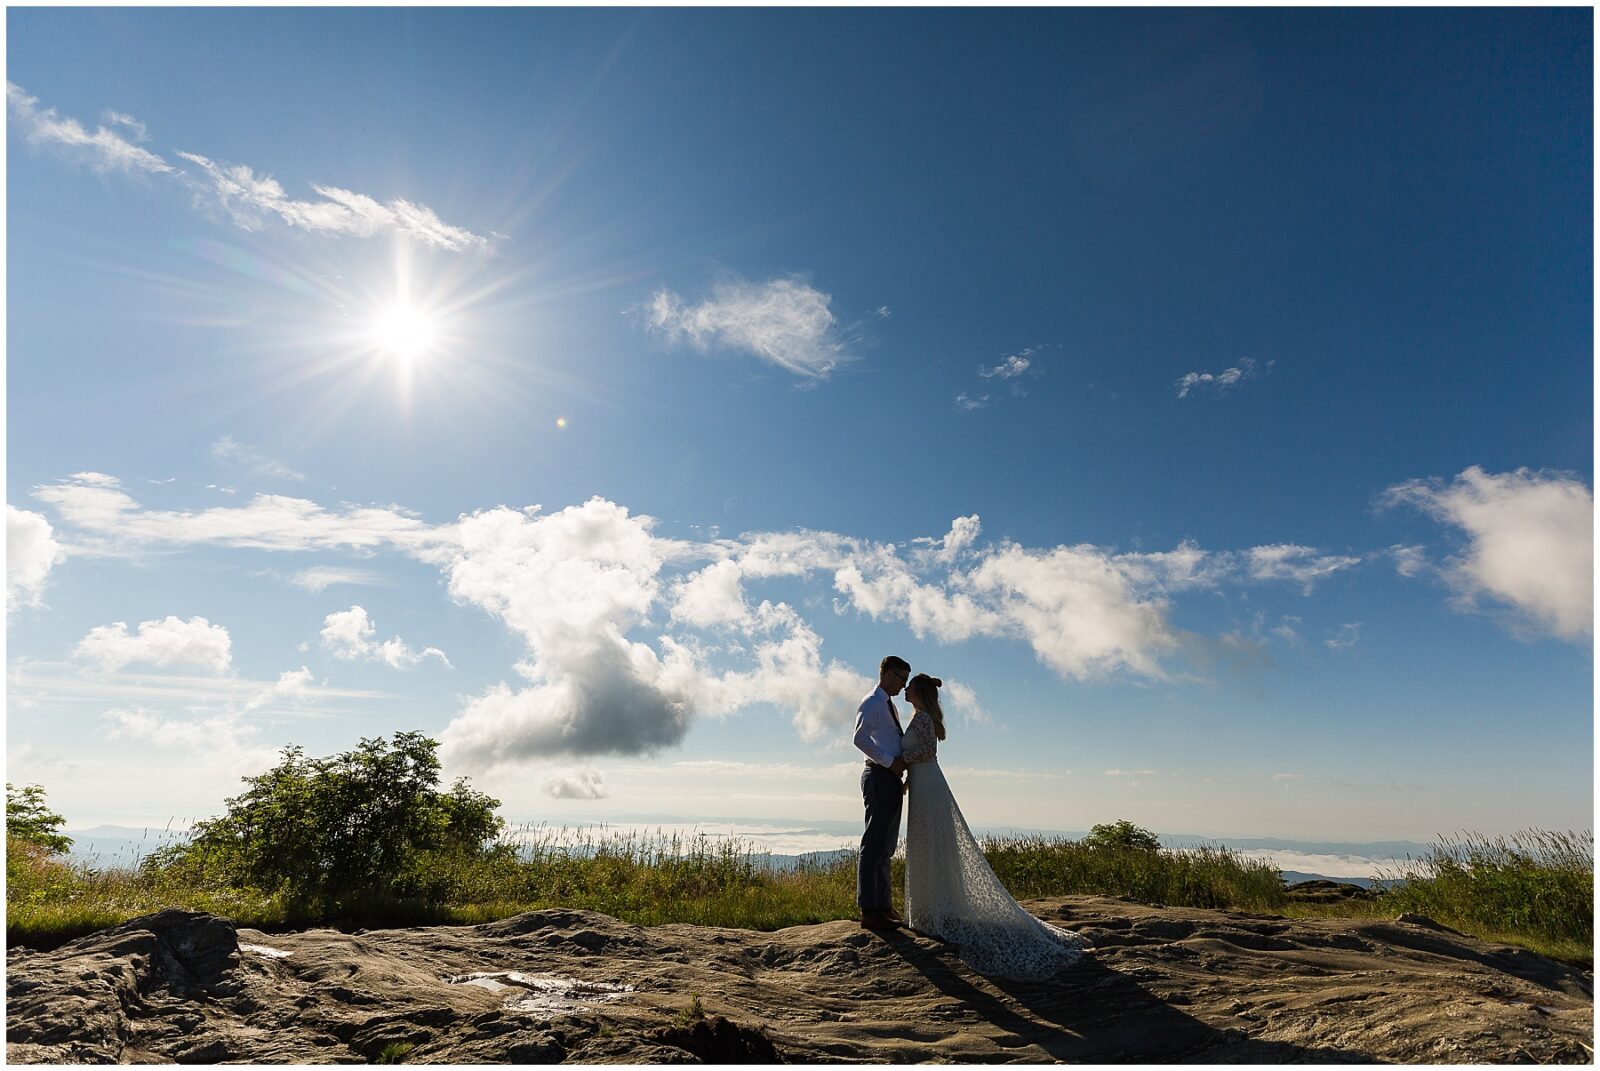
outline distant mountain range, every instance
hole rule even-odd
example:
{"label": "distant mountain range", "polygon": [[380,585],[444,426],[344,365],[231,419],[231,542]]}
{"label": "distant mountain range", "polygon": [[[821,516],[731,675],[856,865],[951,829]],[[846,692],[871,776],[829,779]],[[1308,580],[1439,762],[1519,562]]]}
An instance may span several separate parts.
{"label": "distant mountain range", "polygon": [[[1411,841],[1348,842],[1291,840],[1282,838],[1216,838],[1190,834],[1161,834],[1160,843],[1169,849],[1219,845],[1252,857],[1274,859],[1286,881],[1333,880],[1371,888],[1378,871],[1393,871],[1401,860],[1427,855],[1430,845]],[[740,833],[716,835],[737,837],[749,843],[766,866],[788,870],[806,863],[823,864],[848,853],[861,832],[857,823],[816,820],[786,822],[779,820],[670,815],[629,814],[608,817],[604,822],[581,823],[582,828],[670,827],[701,824],[739,827]],[[99,867],[130,867],[162,846],[181,841],[188,832],[184,829],[102,826],[65,831],[74,841],[69,857]],[[825,841],[837,838],[840,848],[800,852],[761,852],[762,841],[811,837]],[[1054,830],[1020,827],[975,828],[976,836],[1038,836],[1080,839],[1087,831]],[[562,828],[561,822],[546,822],[547,827]],[[569,821],[567,828],[578,828],[581,824]]]}

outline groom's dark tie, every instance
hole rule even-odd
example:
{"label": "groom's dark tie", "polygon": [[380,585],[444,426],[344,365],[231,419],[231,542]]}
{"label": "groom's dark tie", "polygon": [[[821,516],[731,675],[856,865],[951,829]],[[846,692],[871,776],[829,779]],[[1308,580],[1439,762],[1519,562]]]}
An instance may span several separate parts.
{"label": "groom's dark tie", "polygon": [[891,698],[886,698],[890,713],[898,731],[902,736],[904,732],[899,720],[896,709]]}

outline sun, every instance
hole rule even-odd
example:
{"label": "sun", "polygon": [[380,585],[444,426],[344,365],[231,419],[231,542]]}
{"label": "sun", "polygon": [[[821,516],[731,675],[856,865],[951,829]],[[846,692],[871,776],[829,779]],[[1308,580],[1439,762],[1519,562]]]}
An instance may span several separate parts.
{"label": "sun", "polygon": [[370,340],[379,353],[387,357],[407,362],[418,360],[427,356],[436,349],[440,338],[440,322],[437,314],[422,306],[408,301],[400,300],[381,307],[374,316],[369,327]]}

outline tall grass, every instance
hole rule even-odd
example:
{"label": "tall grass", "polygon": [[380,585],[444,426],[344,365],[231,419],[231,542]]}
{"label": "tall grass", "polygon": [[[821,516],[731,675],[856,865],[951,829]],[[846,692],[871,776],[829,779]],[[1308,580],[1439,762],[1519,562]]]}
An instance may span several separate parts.
{"label": "tall grass", "polygon": [[[675,922],[766,930],[856,916],[854,852],[779,869],[747,842],[711,837],[573,830],[526,825],[508,831],[494,851],[478,858],[431,854],[416,861],[430,896],[407,900],[373,897],[312,911],[277,893],[229,886],[198,871],[148,865],[100,867],[50,856],[36,846],[7,839],[7,942],[48,945],[167,906],[209,911],[261,929],[327,923],[375,926],[487,921],[529,910],[560,907],[596,910],[642,926]],[[1471,834],[1443,842],[1428,855],[1381,879],[1403,883],[1369,903],[1349,905],[1350,914],[1390,916],[1412,910],[1478,936],[1517,943],[1572,961],[1592,959],[1593,836],[1530,831],[1494,840]],[[1017,899],[1082,894],[1121,896],[1169,905],[1293,912],[1275,868],[1219,847],[1153,851],[1095,847],[1064,839],[1032,836],[987,838],[982,846],[997,875]],[[903,862],[895,860],[894,887],[903,889]]]}
{"label": "tall grass", "polygon": [[1133,848],[1092,847],[1084,843],[1040,836],[986,838],[982,846],[993,869],[1014,896],[1021,898],[1076,894],[1126,896],[1142,901],[1211,908],[1277,909],[1286,903],[1285,891],[1278,870],[1269,863],[1245,858],[1221,846],[1150,851]]}
{"label": "tall grass", "polygon": [[1519,938],[1540,950],[1568,959],[1592,958],[1594,889],[1593,832],[1566,832],[1531,829],[1493,838],[1470,832],[1440,839],[1422,859],[1411,860],[1378,878],[1398,883],[1379,897],[1378,907],[1394,913],[1415,912],[1464,931],[1490,938]]}

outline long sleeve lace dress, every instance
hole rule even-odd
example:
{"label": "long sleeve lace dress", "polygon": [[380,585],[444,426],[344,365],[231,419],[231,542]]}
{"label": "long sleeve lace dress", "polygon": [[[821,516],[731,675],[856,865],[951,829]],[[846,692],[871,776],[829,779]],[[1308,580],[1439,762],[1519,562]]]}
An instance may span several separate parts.
{"label": "long sleeve lace dress", "polygon": [[958,944],[963,961],[983,975],[1017,980],[1041,980],[1080,960],[1089,943],[1079,935],[1034,918],[1015,901],[991,869],[956,803],[937,761],[937,739],[930,714],[918,711],[907,726],[902,743],[902,756],[909,769],[909,809],[906,840],[905,897],[907,921],[914,931]]}

